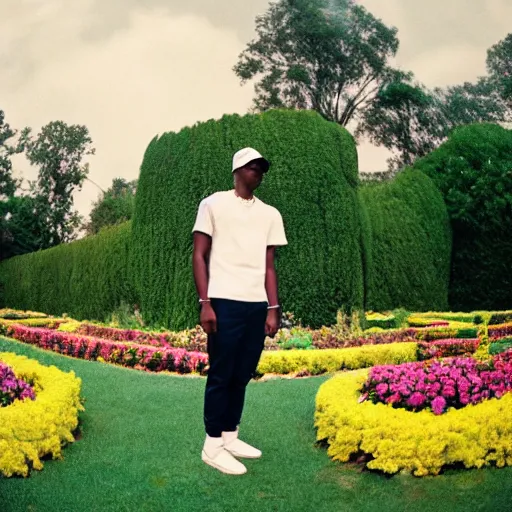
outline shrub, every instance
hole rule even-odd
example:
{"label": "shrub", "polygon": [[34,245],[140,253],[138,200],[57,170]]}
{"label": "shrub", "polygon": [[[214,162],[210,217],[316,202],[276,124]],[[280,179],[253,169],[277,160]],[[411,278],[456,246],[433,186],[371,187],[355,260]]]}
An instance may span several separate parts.
{"label": "shrub", "polygon": [[414,342],[376,346],[366,346],[342,349],[336,349],[304,351],[286,351],[264,352],[260,360],[257,371],[259,376],[267,373],[284,374],[299,372],[307,370],[309,374],[314,375],[348,369],[366,368],[378,364],[390,364],[411,361],[415,361],[417,357],[417,346]]}
{"label": "shrub", "polygon": [[42,457],[50,454],[54,459],[62,457],[62,449],[65,444],[74,441],[73,432],[78,427],[78,414],[83,408],[80,398],[81,380],[75,376],[74,372],[65,373],[53,366],[47,367],[25,357],[9,353],[0,353],[0,361],[10,366],[19,378],[32,383],[36,396],[36,400],[25,400],[0,409],[0,473],[7,477],[14,475],[28,476],[30,468],[38,470],[43,468]]}
{"label": "shrub", "polygon": [[31,308],[42,309],[54,315],[69,313],[73,318],[103,320],[124,300],[133,305],[136,301],[133,292],[129,264],[129,255],[131,239],[131,226],[129,222],[118,226],[104,229],[100,234],[49,249],[11,258],[0,263],[0,279],[5,287],[5,301],[9,306],[20,309]]}
{"label": "shrub", "polygon": [[407,170],[398,174],[394,180],[378,184],[364,184],[360,191],[360,197],[368,214],[371,233],[369,267],[365,270],[372,275],[367,280],[368,284],[365,307],[368,310],[382,311],[402,307],[412,310],[445,309],[448,304],[448,293],[451,246],[451,236],[448,215],[442,197],[432,180],[422,173],[411,170]]}
{"label": "shrub", "polygon": [[512,322],[509,323],[494,325],[488,327],[488,334],[489,338],[494,339],[500,338],[507,337],[512,335]]}
{"label": "shrub", "polygon": [[368,401],[359,404],[361,387],[368,377],[369,370],[361,370],[357,372],[341,373],[320,386],[316,399],[315,425],[317,429],[317,440],[327,442],[329,456],[342,462],[348,461],[352,455],[367,454],[369,461],[366,467],[392,474],[402,470],[413,472],[416,476],[435,475],[446,465],[461,463],[468,468],[494,464],[499,467],[512,464],[512,431],[510,427],[512,420],[512,393],[507,393],[499,399],[495,398],[484,401],[476,405],[459,409],[451,409],[439,416],[427,410],[414,412]]}
{"label": "shrub", "polygon": [[512,257],[512,239],[504,226],[512,225],[512,173],[512,131],[493,124],[482,123],[459,127],[453,130],[448,140],[437,149],[414,164],[414,169],[426,173],[435,183],[444,197],[450,218],[453,232],[453,255],[451,263],[450,304],[452,308],[468,312],[478,307],[490,310],[506,309],[512,307],[512,273],[508,271]]}
{"label": "shrub", "polygon": [[494,325],[508,323],[512,323],[512,311],[501,311],[499,312],[493,312],[490,317],[488,324],[490,325]]}
{"label": "shrub", "polygon": [[499,354],[506,351],[512,347],[512,337],[507,337],[491,342],[489,345],[488,352],[490,355],[494,355]]}
{"label": "shrub", "polygon": [[445,339],[429,342],[422,342],[418,343],[418,359],[423,360],[435,358],[440,358],[454,356],[460,356],[469,355],[475,352],[479,348],[480,339],[457,339]]}
{"label": "shrub", "polygon": [[178,133],[167,133],[151,141],[144,155],[138,186],[133,226],[133,253],[137,291],[141,298],[141,310],[146,323],[178,330],[194,326],[198,318],[197,300],[192,271],[192,230],[200,200],[214,192],[233,188],[231,161],[234,152],[244,146],[254,146],[272,162],[272,167],[256,195],[280,211],[283,217],[289,245],[278,250],[276,263],[279,276],[281,302],[284,310],[293,312],[302,323],[312,327],[334,324],[339,306],[362,308],[363,302],[363,270],[361,240],[361,221],[357,190],[358,183],[357,154],[353,139],[346,130],[311,111],[270,111],[259,115],[225,116],[220,120],[197,124]]}
{"label": "shrub", "polygon": [[8,335],[18,340],[49,350],[74,357],[92,360],[102,360],[108,362],[150,371],[168,371],[180,373],[203,372],[207,364],[207,355],[202,353],[190,351],[180,348],[157,347],[127,342],[118,342],[74,334],[65,333],[47,329],[31,328],[18,325],[14,325],[9,328]]}

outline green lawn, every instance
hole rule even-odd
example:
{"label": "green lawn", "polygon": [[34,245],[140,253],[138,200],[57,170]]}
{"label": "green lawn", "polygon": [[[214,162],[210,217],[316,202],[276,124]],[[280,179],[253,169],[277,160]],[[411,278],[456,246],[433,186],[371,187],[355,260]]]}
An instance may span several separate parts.
{"label": "green lawn", "polygon": [[450,471],[439,477],[415,478],[409,475],[398,475],[391,478],[330,461],[324,449],[316,448],[313,424],[314,400],[318,388],[327,377],[293,380],[275,380],[249,384],[243,427],[244,437],[263,450],[263,459],[247,461],[248,473],[238,478],[222,474],[201,462],[200,453],[203,441],[202,406],[204,378],[183,378],[160,374],[152,374],[64,357],[0,337],[0,350],[23,354],[66,371],[72,370],[83,379],[82,393],[86,400],[86,411],[81,413],[83,438],[64,449],[64,460],[46,461],[42,472],[33,472],[29,478],[0,479],[0,511],[49,511],[53,512],[106,511],[201,511],[213,512],[252,511],[444,511],[509,510],[512,499],[512,468]]}

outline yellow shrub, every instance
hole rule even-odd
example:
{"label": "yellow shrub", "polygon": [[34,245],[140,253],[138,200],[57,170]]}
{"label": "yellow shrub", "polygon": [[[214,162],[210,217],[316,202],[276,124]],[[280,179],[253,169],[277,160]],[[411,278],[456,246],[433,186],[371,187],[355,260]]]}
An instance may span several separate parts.
{"label": "yellow shrub", "polygon": [[398,364],[404,362],[417,361],[417,343],[395,343],[394,344],[374,345],[337,349],[307,350],[273,351],[263,352],[257,370],[259,374],[271,373],[284,374],[307,370],[314,375],[346,369],[368,368],[375,365],[386,364]]}
{"label": "yellow shrub", "polygon": [[26,357],[4,352],[0,354],[0,360],[12,368],[17,377],[33,383],[36,396],[35,400],[16,401],[9,406],[0,408],[0,473],[7,477],[17,474],[27,476],[31,467],[39,471],[43,466],[40,458],[50,453],[54,459],[62,457],[61,448],[64,443],[74,441],[73,432],[78,424],[78,411],[84,410],[80,400],[81,379],[75,376],[74,372],[65,373],[53,366],[47,367]]}
{"label": "yellow shrub", "polygon": [[411,471],[417,476],[439,473],[443,465],[462,462],[467,468],[474,467],[478,468],[494,463],[499,467],[512,464],[512,392],[499,399],[491,399],[476,405],[469,405],[462,409],[451,409],[438,417],[426,410],[416,413],[382,404],[368,402],[358,403],[360,389],[369,374],[368,369],[345,373],[334,377],[320,387],[316,400],[315,424],[318,440],[328,440],[328,453],[334,460],[347,461],[352,454],[361,450],[376,457],[368,463],[368,468],[381,470],[387,473],[395,473],[402,470]]}
{"label": "yellow shrub", "polygon": [[82,322],[70,319],[64,323],[60,324],[57,330],[61,332],[67,332],[72,333],[77,331],[82,324]]}

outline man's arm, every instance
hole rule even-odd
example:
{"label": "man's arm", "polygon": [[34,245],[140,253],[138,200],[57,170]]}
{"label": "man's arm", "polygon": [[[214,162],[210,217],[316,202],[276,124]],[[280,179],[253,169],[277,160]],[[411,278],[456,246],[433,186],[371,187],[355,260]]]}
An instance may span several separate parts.
{"label": "man's arm", "polygon": [[[208,299],[208,264],[211,248],[211,237],[201,232],[194,232],[193,265],[193,273],[197,291],[200,299],[204,300]],[[201,304],[201,312],[200,319],[201,325],[207,334],[209,334],[216,331],[216,317],[210,302],[205,302]]]}
{"label": "man's arm", "polygon": [[[275,267],[275,246],[268,246],[266,254],[266,264],[265,285],[269,306],[274,306],[279,305],[278,298],[278,290],[277,275]],[[268,309],[266,325],[265,331],[267,336],[274,337],[278,330],[280,325],[280,308]]]}

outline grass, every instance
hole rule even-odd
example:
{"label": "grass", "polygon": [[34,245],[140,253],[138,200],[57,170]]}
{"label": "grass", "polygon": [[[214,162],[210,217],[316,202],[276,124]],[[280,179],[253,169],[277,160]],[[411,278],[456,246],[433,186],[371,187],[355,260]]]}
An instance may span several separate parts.
{"label": "grass", "polygon": [[0,337],[0,350],[23,354],[66,371],[72,370],[83,379],[82,394],[86,399],[86,411],[81,414],[82,437],[64,450],[64,460],[47,460],[42,471],[32,473],[29,478],[0,479],[0,510],[4,512],[19,511],[86,512],[97,511],[204,511],[209,512],[244,511],[333,511],[470,511],[507,510],[512,499],[512,468],[476,470],[451,470],[438,477],[418,478],[403,474],[391,478],[350,465],[331,462],[324,449],[316,447],[313,421],[315,396],[318,388],[328,377],[293,380],[272,380],[249,384],[243,424],[244,438],[263,450],[263,459],[246,461],[248,473],[240,477],[224,475],[201,462],[200,455],[203,439],[202,410],[204,378],[174,376],[141,372],[62,356]]}

